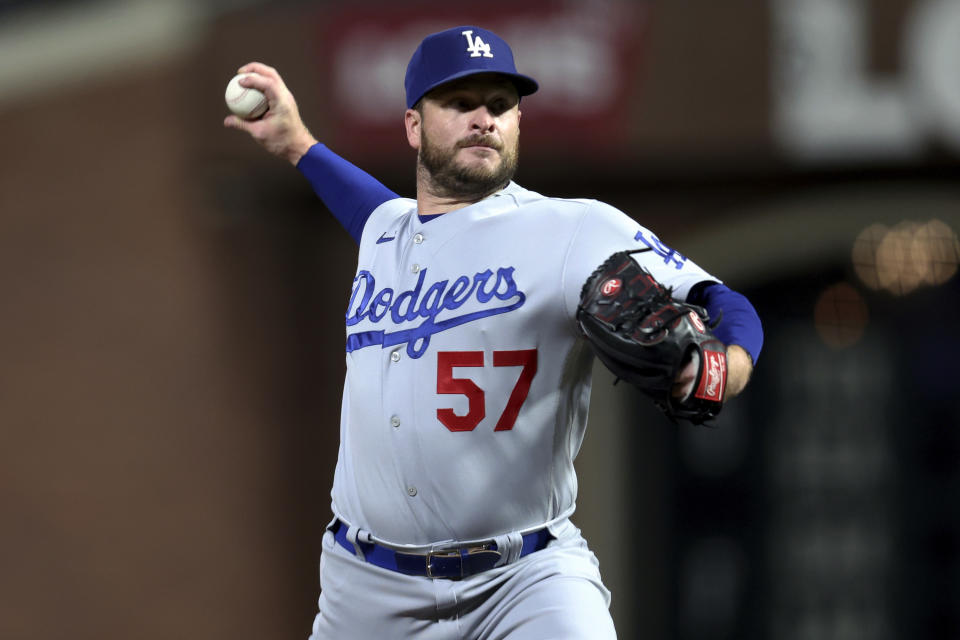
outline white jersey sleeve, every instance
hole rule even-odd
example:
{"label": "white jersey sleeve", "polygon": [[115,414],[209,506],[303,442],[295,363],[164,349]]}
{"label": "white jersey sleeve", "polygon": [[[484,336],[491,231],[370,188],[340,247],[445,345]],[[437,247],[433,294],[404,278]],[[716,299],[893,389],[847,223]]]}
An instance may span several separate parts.
{"label": "white jersey sleeve", "polygon": [[674,299],[683,300],[694,285],[702,281],[720,281],[682,254],[661,242],[653,232],[642,226],[618,209],[599,201],[591,201],[572,238],[564,261],[562,278],[565,306],[571,318],[575,317],[583,285],[594,270],[615,252],[623,250],[645,250],[632,256],[638,263],[649,271],[658,282],[672,289]]}

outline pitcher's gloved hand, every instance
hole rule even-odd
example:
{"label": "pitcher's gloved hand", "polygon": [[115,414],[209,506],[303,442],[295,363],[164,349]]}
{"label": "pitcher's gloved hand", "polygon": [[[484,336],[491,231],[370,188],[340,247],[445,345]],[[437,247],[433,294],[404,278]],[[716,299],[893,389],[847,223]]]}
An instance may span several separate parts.
{"label": "pitcher's gloved hand", "polygon": [[722,407],[727,375],[725,345],[712,334],[709,316],[703,308],[674,300],[670,291],[658,283],[650,273],[637,264],[631,255],[640,251],[619,251],[597,268],[584,285],[577,313],[577,320],[595,354],[617,377],[631,383],[649,396],[672,419],[686,419],[698,425],[716,416]]}

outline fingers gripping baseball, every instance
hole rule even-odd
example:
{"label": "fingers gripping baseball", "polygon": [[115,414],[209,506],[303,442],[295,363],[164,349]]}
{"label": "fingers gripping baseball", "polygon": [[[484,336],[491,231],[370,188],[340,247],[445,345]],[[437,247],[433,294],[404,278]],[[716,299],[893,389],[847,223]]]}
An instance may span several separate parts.
{"label": "fingers gripping baseball", "polygon": [[258,90],[266,96],[268,104],[267,112],[261,117],[253,120],[245,120],[235,115],[226,116],[223,123],[225,127],[241,130],[247,133],[270,153],[295,164],[316,141],[302,121],[295,99],[276,70],[260,62],[252,62],[237,69],[239,74],[249,74],[239,81],[241,86]]}

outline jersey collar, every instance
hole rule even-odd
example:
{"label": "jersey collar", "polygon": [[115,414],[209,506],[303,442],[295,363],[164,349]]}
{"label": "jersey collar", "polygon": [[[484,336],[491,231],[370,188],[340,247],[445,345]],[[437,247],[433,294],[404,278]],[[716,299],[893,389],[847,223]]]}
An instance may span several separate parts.
{"label": "jersey collar", "polygon": [[[499,191],[488,196],[483,200],[487,200],[491,198],[497,198],[503,196],[513,196],[527,190],[512,181],[510,181],[507,186]],[[441,217],[448,214],[442,213],[426,215],[419,214],[417,216],[421,223],[426,223],[430,221]]]}
{"label": "jersey collar", "polygon": [[505,195],[512,195],[519,192],[525,190],[517,184],[511,180],[506,187],[505,187],[498,192],[492,195],[491,197],[497,197]]}

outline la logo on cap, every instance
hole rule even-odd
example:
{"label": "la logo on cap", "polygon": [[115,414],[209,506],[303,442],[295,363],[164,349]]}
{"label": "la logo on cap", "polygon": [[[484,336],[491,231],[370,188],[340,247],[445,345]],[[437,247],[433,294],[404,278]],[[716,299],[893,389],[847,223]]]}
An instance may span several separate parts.
{"label": "la logo on cap", "polygon": [[494,57],[490,50],[490,45],[483,42],[479,34],[476,38],[472,38],[473,30],[466,30],[461,33],[466,37],[468,43],[467,52],[471,53],[471,57],[482,57],[492,58]]}

